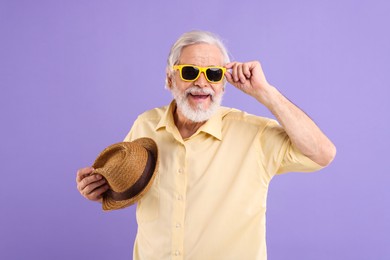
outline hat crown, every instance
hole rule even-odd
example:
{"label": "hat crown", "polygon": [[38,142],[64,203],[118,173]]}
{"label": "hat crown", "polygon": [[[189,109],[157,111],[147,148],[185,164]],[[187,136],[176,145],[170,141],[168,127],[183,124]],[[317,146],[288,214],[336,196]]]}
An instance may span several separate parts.
{"label": "hat crown", "polygon": [[124,142],[118,145],[108,147],[101,153],[99,162],[94,163],[95,172],[104,176],[112,190],[116,192],[123,192],[133,186],[143,173],[148,159],[148,151],[144,147],[137,143],[133,142]]}

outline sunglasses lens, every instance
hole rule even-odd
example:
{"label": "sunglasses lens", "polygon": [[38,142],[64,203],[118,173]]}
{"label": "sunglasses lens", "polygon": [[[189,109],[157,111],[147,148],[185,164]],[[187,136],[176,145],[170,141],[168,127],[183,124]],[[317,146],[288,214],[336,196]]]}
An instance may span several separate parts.
{"label": "sunglasses lens", "polygon": [[209,68],[206,70],[207,78],[212,82],[217,82],[221,80],[223,76],[223,70],[219,68]]}
{"label": "sunglasses lens", "polygon": [[199,69],[196,68],[191,66],[184,66],[181,71],[182,78],[186,80],[194,80],[199,74]]}

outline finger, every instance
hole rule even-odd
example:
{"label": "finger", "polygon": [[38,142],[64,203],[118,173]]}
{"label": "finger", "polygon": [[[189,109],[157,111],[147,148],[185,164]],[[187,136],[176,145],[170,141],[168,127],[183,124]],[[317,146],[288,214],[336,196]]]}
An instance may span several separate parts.
{"label": "finger", "polygon": [[92,184],[101,181],[105,181],[105,180],[101,175],[97,174],[93,174],[89,176],[84,178],[79,184],[79,190],[82,191],[87,187]]}
{"label": "finger", "polygon": [[103,194],[109,189],[109,187],[108,185],[104,185],[102,186],[101,186],[92,191],[88,196],[88,199],[96,201],[96,200],[100,200],[101,199]]}
{"label": "finger", "polygon": [[238,74],[238,70],[237,72],[239,64],[237,63],[235,63],[232,68],[232,77],[235,83],[236,82],[239,80]]}
{"label": "finger", "polygon": [[93,182],[86,186],[82,189],[81,188],[81,193],[85,196],[89,195],[91,193],[96,189],[107,184],[108,183],[104,180],[106,179],[103,179],[95,182]]}
{"label": "finger", "polygon": [[232,76],[230,72],[226,72],[225,75],[227,81],[231,84],[233,84],[233,81]]}
{"label": "finger", "polygon": [[234,67],[233,66],[238,62],[231,62],[229,63],[224,66],[226,69],[230,69]]}
{"label": "finger", "polygon": [[226,78],[228,82],[232,85],[236,87],[238,87],[237,84],[238,84],[235,80],[234,82],[233,75],[230,73],[226,73],[225,76],[226,74]]}
{"label": "finger", "polygon": [[88,176],[92,173],[94,169],[91,167],[86,167],[81,169],[80,168],[77,172],[76,177],[76,182],[78,183],[83,179]]}
{"label": "finger", "polygon": [[225,68],[232,71],[231,72],[230,74],[232,75],[231,80],[236,83],[239,81],[240,81],[240,73],[239,71],[242,64],[243,63],[237,62],[231,62],[227,64],[226,63]]}
{"label": "finger", "polygon": [[244,84],[245,84],[245,83],[247,79],[243,72],[243,64],[240,64],[237,69],[238,76],[241,83]]}
{"label": "finger", "polygon": [[243,69],[243,73],[248,80],[251,76],[251,73],[249,64],[245,63],[244,62],[242,69]]}
{"label": "finger", "polygon": [[[82,179],[78,184],[78,188],[80,192],[84,190],[85,188],[93,183],[97,182],[102,180],[103,177],[99,174],[93,174],[89,176]],[[104,179],[103,179],[104,181],[106,180]]]}

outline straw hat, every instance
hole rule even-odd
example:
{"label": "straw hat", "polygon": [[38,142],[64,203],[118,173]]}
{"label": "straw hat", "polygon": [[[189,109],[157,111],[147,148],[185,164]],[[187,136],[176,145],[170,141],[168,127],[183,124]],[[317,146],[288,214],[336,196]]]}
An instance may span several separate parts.
{"label": "straw hat", "polygon": [[102,151],[98,156],[93,164],[94,174],[101,174],[106,180],[110,188],[103,196],[102,206],[103,210],[113,210],[127,207],[137,202],[150,188],[156,176],[158,167],[158,151],[156,143],[151,138],[142,138],[129,142],[122,142],[111,145]]}

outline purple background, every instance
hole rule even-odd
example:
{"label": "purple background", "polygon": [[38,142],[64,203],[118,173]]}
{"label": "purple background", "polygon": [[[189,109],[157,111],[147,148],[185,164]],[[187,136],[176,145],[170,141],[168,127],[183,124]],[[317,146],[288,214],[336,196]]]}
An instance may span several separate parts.
{"label": "purple background", "polygon": [[[274,178],[269,190],[267,220],[268,255],[270,260],[295,259],[390,259],[389,119],[390,19],[390,5],[387,0],[274,1],[99,1],[95,0],[31,1],[1,0],[0,4],[1,166],[0,195],[0,259],[131,259],[136,227],[133,207],[120,211],[103,213],[99,204],[87,201],[77,191],[75,181],[77,169],[91,164],[99,152],[108,145],[122,140],[138,114],[148,109],[167,104],[171,99],[170,93],[164,89],[165,63],[170,46],[182,32],[194,29],[210,30],[222,36],[235,60],[244,61],[256,59],[261,61],[268,80],[290,99],[308,113],[335,143],[338,149],[337,157],[330,167],[313,174],[292,173]],[[248,96],[229,86],[223,103],[259,115],[271,116],[268,111]]]}

